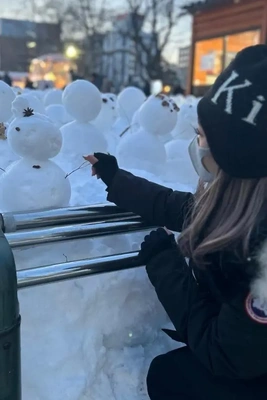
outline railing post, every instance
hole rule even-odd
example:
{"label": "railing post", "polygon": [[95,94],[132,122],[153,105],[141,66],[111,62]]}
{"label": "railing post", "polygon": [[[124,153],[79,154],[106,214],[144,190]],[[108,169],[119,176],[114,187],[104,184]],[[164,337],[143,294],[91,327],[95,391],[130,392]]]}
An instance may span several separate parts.
{"label": "railing post", "polygon": [[2,231],[0,229],[0,400],[21,400],[21,369],[20,346],[20,321],[19,306],[17,292],[17,280],[15,263],[11,249]]}

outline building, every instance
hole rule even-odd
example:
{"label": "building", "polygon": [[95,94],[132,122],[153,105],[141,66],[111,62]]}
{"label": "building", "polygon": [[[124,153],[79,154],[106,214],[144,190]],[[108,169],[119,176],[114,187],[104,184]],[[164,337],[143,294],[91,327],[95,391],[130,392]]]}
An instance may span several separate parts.
{"label": "building", "polygon": [[36,23],[31,21],[27,21],[8,19],[0,19],[0,71],[27,72],[32,59],[48,53],[57,53],[61,51],[61,42],[60,38],[61,34],[61,30],[59,24],[41,23]]}
{"label": "building", "polygon": [[[146,63],[146,55],[131,38],[129,32],[131,32],[133,21],[133,16],[129,14],[125,14],[117,16],[114,22],[112,30],[106,34],[103,43],[103,50],[102,73],[104,75],[113,83],[114,88],[118,91],[124,86],[128,84],[134,84],[142,86],[148,77],[144,66]],[[146,39],[150,39],[149,33],[142,32],[142,37],[145,43]],[[140,18],[141,23],[142,16],[136,16],[136,18]]]}
{"label": "building", "polygon": [[192,93],[198,96],[203,95],[210,85],[212,85],[217,77],[225,67],[227,67],[238,51],[249,46],[261,43],[267,43],[267,0],[205,0],[207,1],[192,4],[186,7],[187,11],[193,15],[193,24],[191,58],[189,75],[188,80],[188,92]]}
{"label": "building", "polygon": [[183,47],[179,48],[179,52],[178,69],[178,77],[180,81],[181,86],[184,88],[186,88],[187,83],[188,79],[188,75],[190,63],[190,54],[191,50],[190,46],[185,46],[187,47]]}

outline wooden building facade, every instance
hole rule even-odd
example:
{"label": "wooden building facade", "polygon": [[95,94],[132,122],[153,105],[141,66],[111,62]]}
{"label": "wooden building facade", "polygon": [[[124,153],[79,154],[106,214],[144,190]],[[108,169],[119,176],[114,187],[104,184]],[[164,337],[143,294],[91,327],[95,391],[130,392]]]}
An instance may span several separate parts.
{"label": "wooden building facade", "polygon": [[191,68],[188,81],[188,92],[201,96],[214,82],[217,77],[221,72],[231,61],[235,56],[237,52],[246,47],[260,43],[267,44],[267,0],[206,0],[206,2],[196,3],[186,8],[193,16],[192,49],[191,54]]}

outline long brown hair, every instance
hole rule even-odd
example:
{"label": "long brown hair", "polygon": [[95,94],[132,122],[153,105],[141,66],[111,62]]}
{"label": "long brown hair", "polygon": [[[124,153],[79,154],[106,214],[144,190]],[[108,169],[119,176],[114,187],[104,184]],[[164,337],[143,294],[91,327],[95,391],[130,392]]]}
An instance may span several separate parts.
{"label": "long brown hair", "polygon": [[220,170],[215,180],[205,188],[201,184],[195,196],[195,203],[185,224],[185,227],[178,240],[180,248],[185,256],[191,258],[199,265],[204,265],[208,263],[207,258],[211,254],[223,251],[233,251],[240,260],[246,259],[248,255],[251,234],[255,225],[259,219],[259,215],[266,206],[267,202],[267,178],[255,179],[242,179],[232,178]]}

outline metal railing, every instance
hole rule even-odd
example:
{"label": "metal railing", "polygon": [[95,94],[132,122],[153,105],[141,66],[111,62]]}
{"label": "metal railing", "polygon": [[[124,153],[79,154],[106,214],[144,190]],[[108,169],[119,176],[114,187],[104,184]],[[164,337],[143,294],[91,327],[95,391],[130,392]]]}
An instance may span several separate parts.
{"label": "metal railing", "polygon": [[133,268],[141,266],[137,258],[137,252],[133,252],[82,260],[73,261],[16,271],[15,262],[10,249],[84,238],[90,238],[144,230],[152,227],[130,212],[123,211],[112,205],[104,205],[68,208],[27,213],[6,213],[0,214],[0,336],[0,400],[21,400],[20,325],[20,319],[17,295],[17,289],[82,277]]}

